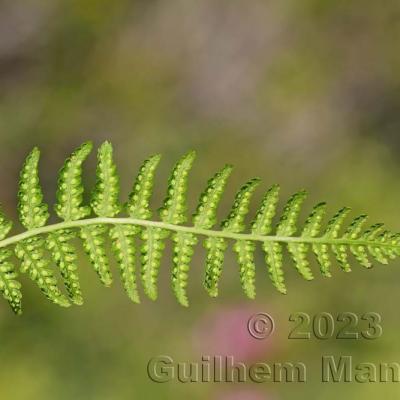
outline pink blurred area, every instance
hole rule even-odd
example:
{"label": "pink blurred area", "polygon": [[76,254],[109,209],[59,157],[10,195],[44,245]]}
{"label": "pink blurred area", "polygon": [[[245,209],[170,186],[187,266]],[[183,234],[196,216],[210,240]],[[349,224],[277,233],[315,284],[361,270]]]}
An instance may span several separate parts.
{"label": "pink blurred area", "polygon": [[248,321],[250,317],[260,311],[260,307],[253,305],[250,306],[238,304],[237,306],[227,306],[214,310],[200,318],[194,337],[194,347],[203,354],[210,355],[233,356],[236,361],[242,361],[260,359],[269,355],[274,350],[274,340],[273,336],[263,340],[256,339],[249,334],[248,327]]}
{"label": "pink blurred area", "polygon": [[264,392],[259,391],[254,389],[255,390],[249,389],[239,389],[235,390],[232,390],[222,393],[215,398],[215,400],[278,400],[278,398],[274,396],[273,397]]}

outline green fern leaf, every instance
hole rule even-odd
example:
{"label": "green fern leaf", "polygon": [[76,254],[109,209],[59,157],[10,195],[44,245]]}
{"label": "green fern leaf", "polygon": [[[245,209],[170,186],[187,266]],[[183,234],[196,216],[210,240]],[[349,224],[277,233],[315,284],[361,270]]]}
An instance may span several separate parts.
{"label": "green fern leaf", "polygon": [[[323,202],[316,205],[313,209],[310,215],[306,220],[304,228],[302,232],[301,237],[306,239],[310,239],[314,238],[318,236],[320,232],[323,218],[326,213],[326,203]],[[330,261],[328,251],[328,247],[324,244],[321,245],[316,243],[312,245],[313,251],[316,255],[321,272],[324,276],[329,277],[331,276],[330,269],[331,262]],[[308,251],[309,244],[304,244],[306,251]]]}
{"label": "green fern leaf", "polygon": [[[22,311],[21,304],[22,294],[20,290],[21,284],[17,280],[17,274],[13,264],[9,260],[12,253],[9,249],[0,249],[0,291],[5,300],[7,300],[11,308],[15,314],[20,314]],[[3,240],[9,233],[12,227],[12,222],[8,220],[0,207],[0,240]]]}
{"label": "green fern leaf", "polygon": [[[328,239],[334,239],[338,238],[340,230],[343,224],[345,219],[349,213],[351,209],[344,207],[329,221],[325,236]],[[351,268],[348,261],[347,248],[345,245],[341,244],[335,245],[334,243],[331,247],[335,256],[341,267],[345,272],[350,272]]]}
{"label": "green fern leaf", "polygon": [[293,243],[288,243],[287,247],[292,259],[294,262],[296,268],[303,278],[307,280],[313,280],[314,278],[313,274],[311,270],[310,265],[307,258],[309,247],[306,243],[295,243],[291,242]]}
{"label": "green fern leaf", "polygon": [[332,263],[331,262],[329,254],[329,247],[327,244],[323,243],[313,243],[312,247],[315,254],[317,258],[317,260],[320,266],[320,270],[322,274],[326,277],[331,277],[331,275],[330,268]]}
{"label": "green fern leaf", "polygon": [[[84,189],[82,181],[82,165],[90,153],[93,146],[91,142],[86,142],[73,152],[65,162],[59,173],[58,179],[57,200],[54,208],[57,215],[64,221],[77,221],[90,215],[91,211],[90,207],[83,205],[83,197]],[[70,241],[76,237],[76,232],[66,229],[48,235],[46,245],[51,254],[53,260],[59,268],[70,300],[77,305],[83,304],[83,299],[78,276],[76,263],[77,259],[76,251]]]}
{"label": "green fern leaf", "polygon": [[[296,225],[299,215],[301,207],[306,197],[306,191],[300,191],[292,196],[289,200],[285,208],[277,229],[277,236],[285,236],[289,237],[294,235],[297,229]],[[308,247],[306,243],[300,243],[290,242],[286,245],[296,268],[305,280],[311,280],[314,278],[307,259]]]}
{"label": "green fern leaf", "polygon": [[180,304],[187,307],[189,304],[186,291],[190,263],[193,253],[193,247],[197,242],[196,236],[191,233],[180,232],[173,235],[174,249],[172,279],[172,286],[177,299]]}
{"label": "green fern leaf", "polygon": [[129,195],[129,199],[125,207],[131,218],[148,219],[153,215],[149,207],[149,200],[152,194],[154,183],[154,177],[155,171],[160,161],[161,157],[160,155],[155,155],[144,161],[140,169],[130,194]]}
{"label": "green fern leaf", "polygon": [[118,201],[119,193],[119,179],[116,171],[116,167],[113,160],[113,152],[112,145],[108,142],[104,142],[99,149],[98,154],[98,160],[96,172],[96,183],[95,188],[92,194],[91,206],[95,214],[100,217],[113,217],[119,213],[120,209]]}
{"label": "green fern leaf", "polygon": [[301,207],[307,195],[305,191],[300,191],[292,196],[287,203],[284,209],[283,213],[279,222],[277,228],[276,232],[278,236],[291,236],[297,231],[296,225],[297,219],[298,219]]}
{"label": "green fern leaf", "polygon": [[[157,281],[159,265],[161,261],[161,251],[164,246],[161,242],[161,236],[166,237],[166,232],[159,230],[152,231],[150,227],[142,230],[133,226],[129,236],[133,246],[133,236],[140,232],[142,240],[147,241],[141,247],[141,277],[145,292],[148,297],[154,300],[157,298]],[[155,171],[161,159],[161,155],[155,155],[144,161],[137,176],[125,207],[131,218],[136,218],[146,220],[153,216],[149,205],[149,201],[153,191]],[[125,268],[120,271],[127,277],[123,279],[125,289],[133,301],[139,303],[139,297],[137,292],[134,263],[134,252],[128,257],[123,261],[122,257],[120,263],[122,269],[123,263],[130,266],[125,273]],[[160,240],[160,244],[155,242]],[[150,253],[146,252],[150,248]],[[153,250],[156,246],[156,251]]]}
{"label": "green fern leaf", "polygon": [[357,217],[351,222],[344,235],[343,236],[344,239],[349,239],[351,240],[358,239],[366,222],[368,218],[368,216],[363,214]]}
{"label": "green fern leaf", "polygon": [[[112,145],[106,141],[100,146],[97,157],[96,181],[91,200],[91,207],[97,216],[112,218],[120,211],[120,207],[118,203],[119,191],[119,180],[113,158],[113,152]],[[103,225],[84,226],[81,230],[80,235],[84,242],[84,249],[101,281],[106,286],[110,286],[112,282],[112,275],[109,268],[109,265],[105,250],[105,239],[103,235],[107,232],[107,226]]]}
{"label": "green fern leaf", "polygon": [[[186,195],[188,183],[188,175],[195,158],[195,152],[191,151],[180,159],[173,168],[168,184],[167,196],[164,201],[164,205],[159,210],[160,217],[163,222],[171,224],[180,224],[187,221],[186,212],[187,208],[186,203]],[[155,230],[148,228],[146,233],[141,234],[143,239],[145,237],[148,243],[142,246],[142,278],[145,288],[145,293],[154,301],[157,297],[157,292],[156,288],[158,273],[160,267],[162,252],[165,246],[163,242],[169,235],[169,231]],[[185,269],[189,266],[183,263],[181,265],[174,263],[172,274],[173,289],[177,297],[185,306],[185,295],[182,294],[186,286],[186,282],[177,278],[187,275]],[[193,240],[180,240],[180,238],[176,238],[183,247],[179,249],[179,257],[175,256],[176,260],[180,262],[191,252],[190,244]],[[145,253],[149,250],[149,254]]]}
{"label": "green fern leaf", "polygon": [[[295,194],[290,198],[285,207],[276,230],[277,236],[285,236],[290,237],[296,232],[296,224],[299,214],[301,206],[305,199],[306,195],[306,191],[302,191]],[[268,243],[263,243],[263,249],[266,255],[266,260],[269,270],[269,274],[273,284],[282,293],[286,293],[286,287],[284,283],[284,274],[282,268],[283,251],[281,243],[276,242],[272,246]],[[304,254],[305,248],[301,248],[293,244],[288,245],[289,251],[295,263],[296,267],[301,274],[309,280],[311,277],[311,273],[305,260]]]}
{"label": "green fern leaf", "polygon": [[[308,218],[305,224],[301,237],[307,239],[316,238],[320,233],[322,225],[322,220],[326,213],[326,203],[323,202],[318,204],[314,207],[312,212]],[[317,258],[321,273],[326,277],[331,277],[330,269],[331,263],[328,252],[329,248],[326,244],[314,243],[313,242],[312,247],[313,251]]]}
{"label": "green fern leaf", "polygon": [[31,153],[27,157],[20,174],[20,178],[18,198],[18,210],[21,223],[28,230],[40,227],[45,225],[49,217],[48,208],[47,204],[43,203],[43,195],[39,180],[38,165],[40,156],[40,152],[38,148],[34,148]]}
{"label": "green fern leaf", "polygon": [[280,293],[286,294],[287,290],[284,281],[284,276],[282,266],[282,247],[280,243],[276,242],[262,242],[262,248],[265,254],[265,261],[269,268],[269,272],[270,278],[273,284]]}
{"label": "green fern leaf", "polygon": [[11,251],[2,249],[0,252],[0,291],[5,300],[7,300],[11,308],[15,314],[22,314],[22,309],[21,304],[22,294],[20,290],[21,284],[17,280],[17,274],[15,270],[14,265],[9,261],[8,261],[11,256]]}
{"label": "green fern leaf", "polygon": [[112,240],[113,250],[119,265],[120,273],[123,286],[129,298],[136,303],[140,303],[140,300],[137,288],[136,279],[135,256],[136,252],[135,250],[134,237],[137,233],[136,227],[129,225],[116,225],[110,231],[110,236]]}
{"label": "green fern leaf", "polygon": [[168,231],[158,228],[150,227],[141,231],[141,239],[143,243],[141,247],[141,278],[143,285],[145,294],[152,300],[156,300],[158,296],[157,283],[162,254],[165,247],[164,239],[166,239],[168,235]]}
{"label": "green fern leaf", "polygon": [[234,203],[231,210],[226,219],[222,222],[221,226],[224,231],[232,232],[235,233],[242,232],[245,228],[244,220],[249,211],[249,207],[251,198],[256,188],[260,182],[260,178],[253,178],[244,184],[237,193],[235,197]]}
{"label": "green fern leaf", "polygon": [[379,234],[381,234],[384,229],[384,224],[382,223],[376,223],[369,228],[363,233],[362,238],[363,239],[366,241],[374,241]]}
{"label": "green fern leaf", "polygon": [[59,268],[70,300],[77,305],[83,305],[83,299],[77,271],[77,256],[75,248],[69,241],[76,237],[76,234],[70,230],[60,230],[62,231],[57,231],[48,235],[46,239],[46,248],[50,251],[52,259]]}
{"label": "green fern leaf", "polygon": [[188,175],[194,161],[196,155],[194,151],[191,151],[180,159],[175,166],[169,179],[167,194],[163,207],[160,208],[159,213],[162,221],[166,223],[175,224],[181,224],[187,221],[186,212],[187,208],[186,201],[186,195],[188,184]]}
{"label": "green fern leaf", "polygon": [[388,236],[388,232],[386,231],[377,236],[378,242],[376,246],[369,246],[369,250],[372,255],[376,260],[382,264],[386,265],[389,264],[389,260],[386,256],[387,252],[385,248],[379,245],[381,244],[385,244]]}
{"label": "green fern leaf", "polygon": [[[213,227],[217,221],[216,218],[217,209],[226,186],[228,178],[231,174],[233,167],[227,164],[223,169],[215,174],[207,183],[206,189],[201,194],[196,211],[193,216],[193,222],[195,227],[202,229],[209,229]],[[202,243],[207,251],[206,266],[204,282],[204,286],[207,291],[212,297],[216,297],[218,293],[218,282],[221,275],[224,252],[226,248],[224,240],[220,240],[220,238],[208,238]]]}
{"label": "green fern leaf", "polygon": [[329,239],[336,239],[339,235],[340,230],[343,224],[345,219],[349,213],[350,212],[350,208],[346,207],[341,208],[328,223],[328,227],[327,228],[324,236]]}
{"label": "green fern leaf", "polygon": [[[49,218],[48,208],[47,204],[43,203],[43,193],[40,185],[38,167],[40,153],[38,149],[34,148],[27,158],[21,171],[18,197],[19,201],[18,208],[21,223],[26,229],[31,230],[44,226]],[[65,307],[69,306],[69,302],[57,287],[57,282],[51,270],[47,268],[48,262],[44,257],[43,251],[44,241],[39,237],[34,237],[25,240],[18,243],[15,249],[16,256],[22,261],[21,271],[29,274],[30,278],[36,283],[47,298],[57,304]]]}
{"label": "green fern leaf", "polygon": [[[260,182],[260,178],[254,178],[245,183],[236,194],[233,206],[227,217],[221,224],[222,230],[235,233],[241,233],[245,228],[244,220],[249,211],[249,204],[256,188]],[[255,247],[249,241],[237,241],[234,246],[234,251],[237,253],[237,257],[240,269],[239,270],[241,284],[246,295],[251,298],[255,298],[255,272],[254,255]]]}
{"label": "green fern leaf", "polygon": [[82,165],[90,153],[93,146],[91,142],[86,142],[71,154],[60,171],[58,179],[57,200],[55,207],[55,211],[59,217],[65,221],[72,221],[81,219],[90,215],[90,207],[82,205],[84,189],[82,182]]}
{"label": "green fern leaf", "polygon": [[[373,241],[381,234],[384,229],[384,224],[380,223],[378,223],[373,225],[368,229],[366,230],[362,236],[363,239],[367,241]],[[374,246],[371,245],[367,246],[368,252],[379,262],[383,264],[387,264],[387,261],[382,255],[378,246]]]}
{"label": "green fern leaf", "polygon": [[279,193],[280,189],[279,185],[275,184],[268,190],[263,199],[261,206],[257,212],[256,216],[254,220],[251,225],[252,227],[252,233],[258,235],[268,235],[272,230],[272,220],[275,215],[276,211],[277,204],[279,199]]}
{"label": "green fern leaf", "polygon": [[390,232],[389,231],[385,231],[379,236],[380,242],[383,244],[380,248],[383,254],[387,256],[388,258],[388,263],[389,265],[389,260],[392,260],[396,258],[396,255],[394,251],[389,247],[385,246],[390,244],[391,236],[392,236]]}
{"label": "green fern leaf", "polygon": [[206,262],[206,269],[204,282],[204,286],[208,293],[212,297],[218,297],[218,290],[219,280],[221,276],[222,272],[222,268],[224,259],[224,254],[227,247],[227,243],[223,238],[215,237],[209,237],[204,241],[204,246],[207,251]]}
{"label": "green fern leaf", "polygon": [[196,211],[193,216],[193,223],[195,227],[203,229],[209,229],[213,227],[217,221],[216,216],[217,208],[219,204],[227,183],[227,181],[232,172],[233,168],[231,165],[226,165],[222,170],[218,172],[207,182],[207,186],[200,196],[199,202]]}
{"label": "green fern leaf", "polygon": [[[273,185],[266,193],[263,199],[260,207],[252,224],[252,233],[259,235],[268,235],[272,230],[272,221],[275,215],[279,196],[280,187],[277,185]],[[276,288],[282,293],[286,293],[286,289],[284,284],[284,280],[281,261],[282,257],[282,250],[280,245],[276,242],[276,246],[271,246],[266,242],[262,244],[262,248],[265,254],[265,260],[268,267],[268,272],[271,280]]]}
{"label": "green fern leaf", "polygon": [[46,297],[54,303],[67,308],[70,304],[65,296],[61,292],[57,285],[57,281],[52,271],[48,267],[48,261],[44,258],[43,249],[43,239],[39,237],[34,237],[21,241],[16,245],[15,252],[17,258],[21,260],[21,272],[28,273],[30,278],[35,282]]}
{"label": "green fern leaf", "polygon": [[2,240],[8,235],[11,230],[13,225],[12,221],[9,221],[6,217],[2,210],[1,205],[0,208],[0,240]]}
{"label": "green fern leaf", "polygon": [[254,260],[255,244],[250,241],[246,241],[240,240],[235,242],[233,249],[237,253],[237,257],[240,269],[240,277],[241,285],[247,297],[251,299],[254,299],[256,295],[255,282],[255,272],[256,268]]}
{"label": "green fern leaf", "polygon": [[[346,232],[343,237],[344,239],[353,240],[359,239],[360,235],[365,224],[368,218],[368,215],[362,215],[355,218],[349,226]],[[350,250],[358,262],[363,266],[367,268],[373,267],[369,260],[367,252],[364,246],[360,245],[351,245]]]}
{"label": "green fern leaf", "polygon": [[95,271],[99,277],[102,284],[106,286],[110,286],[112,282],[112,275],[109,268],[109,264],[105,249],[105,240],[104,235],[107,229],[107,227],[103,225],[91,225],[82,227],[80,231],[80,237],[83,241],[83,247],[85,252],[88,256]]}
{"label": "green fern leaf", "polygon": [[396,259],[400,254],[400,252],[398,248],[400,235],[398,234],[394,234],[388,233],[386,241],[387,248],[386,246],[385,248],[389,256],[392,260]]}
{"label": "green fern leaf", "polygon": [[256,248],[254,244],[250,241],[239,240],[235,242],[233,249],[236,252],[239,265],[239,272],[241,284],[244,291],[248,298],[255,298],[256,289],[255,288],[255,272],[254,253]]}
{"label": "green fern leaf", "polygon": [[313,209],[310,215],[307,219],[305,223],[304,228],[302,232],[301,237],[306,238],[314,238],[318,236],[320,232],[323,218],[326,213],[326,204],[327,203],[323,202],[316,205]]}

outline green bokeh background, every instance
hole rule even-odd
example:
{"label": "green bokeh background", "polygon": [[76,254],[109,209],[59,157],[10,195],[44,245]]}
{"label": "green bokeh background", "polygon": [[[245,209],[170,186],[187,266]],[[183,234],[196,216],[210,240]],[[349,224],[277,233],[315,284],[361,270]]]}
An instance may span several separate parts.
{"label": "green bokeh background", "polygon": [[[258,174],[264,181],[253,202],[258,203],[264,190],[277,181],[282,187],[282,200],[302,187],[311,192],[301,217],[302,221],[316,201],[329,200],[331,215],[344,204],[352,207],[355,214],[368,211],[372,222],[385,221],[391,230],[399,229],[400,71],[400,4],[396,1],[379,2],[310,0],[300,1],[136,1],[50,0],[17,2],[0,1],[0,196],[7,214],[15,219],[18,172],[26,153],[35,145],[42,149],[41,176],[47,202],[53,205],[57,172],[66,156],[82,142],[91,139],[98,145],[105,139],[112,140],[121,178],[121,201],[126,197],[141,161],[152,153],[164,154],[152,201],[155,210],[164,197],[169,170],[180,155],[192,148],[198,152],[189,190],[190,211],[194,209],[198,197],[209,176],[226,163],[234,163],[235,169],[219,211],[221,218],[227,213],[236,189],[247,179]],[[319,277],[310,283],[299,278],[286,257],[287,296],[279,295],[269,282],[261,254],[257,254],[257,301],[247,301],[241,291],[236,264],[231,249],[227,254],[219,299],[209,299],[202,288],[204,252],[200,245],[193,261],[189,289],[191,307],[185,310],[176,303],[169,287],[171,250],[168,245],[161,269],[159,301],[152,303],[144,298],[140,306],[131,304],[123,292],[113,263],[116,281],[111,289],[102,288],[83,254],[79,265],[86,305],[65,310],[48,303],[30,281],[23,276],[24,316],[14,317],[4,302],[0,308],[0,392],[3,399],[199,399],[323,399],[398,397],[400,384],[321,384],[320,356],[334,354],[353,355],[356,362],[400,362],[398,303],[399,262],[366,270],[354,264],[354,272],[345,275],[335,263],[332,280]],[[208,350],[218,353],[218,347],[246,322],[252,311],[267,311],[276,319],[276,332],[257,353],[257,361],[302,361],[310,367],[307,384],[212,384],[152,383],[145,369],[150,358],[164,353],[180,361],[197,361]],[[384,335],[377,341],[288,341],[289,315],[297,310],[310,313],[351,311],[360,314],[374,310],[383,316]],[[95,158],[93,154],[84,169],[87,188],[93,187]],[[236,311],[240,317],[237,325],[223,325]],[[253,346],[254,339],[248,338],[237,346]],[[219,322],[217,332],[208,321],[210,317]]]}

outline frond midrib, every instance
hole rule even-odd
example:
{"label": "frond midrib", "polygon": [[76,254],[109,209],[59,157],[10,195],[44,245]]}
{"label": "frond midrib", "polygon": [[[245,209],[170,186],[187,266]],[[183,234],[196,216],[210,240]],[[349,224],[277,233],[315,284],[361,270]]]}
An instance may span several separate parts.
{"label": "frond midrib", "polygon": [[400,244],[385,243],[378,240],[352,239],[342,238],[327,238],[323,236],[312,238],[297,236],[288,236],[260,235],[249,233],[236,233],[219,230],[203,229],[192,226],[178,225],[163,222],[125,217],[115,218],[99,217],[85,219],[61,222],[29,230],[4,239],[0,241],[0,248],[4,248],[29,238],[54,232],[59,230],[77,228],[86,226],[106,224],[111,225],[121,225],[125,224],[146,227],[154,227],[164,229],[175,232],[186,232],[207,237],[217,237],[235,240],[245,240],[261,242],[273,242],[288,243],[292,242],[299,243],[317,243],[333,245],[360,246],[367,246],[396,249],[400,251]]}

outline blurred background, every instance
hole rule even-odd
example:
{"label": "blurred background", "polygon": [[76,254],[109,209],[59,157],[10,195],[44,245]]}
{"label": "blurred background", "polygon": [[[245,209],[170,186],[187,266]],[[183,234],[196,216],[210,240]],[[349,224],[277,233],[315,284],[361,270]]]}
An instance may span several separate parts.
{"label": "blurred background", "polygon": [[[169,171],[178,157],[191,148],[199,154],[191,175],[189,206],[191,213],[208,178],[225,163],[234,163],[235,169],[220,207],[218,216],[225,217],[237,188],[250,177],[259,175],[264,182],[254,199],[253,213],[265,190],[276,181],[282,185],[282,201],[301,187],[311,192],[301,217],[302,222],[315,202],[328,200],[331,214],[346,204],[356,213],[368,212],[372,222],[387,221],[389,229],[399,229],[400,175],[400,51],[400,5],[398,1],[375,2],[306,0],[302,1],[159,1],[51,0],[0,1],[0,9],[0,199],[8,215],[15,219],[18,173],[25,155],[35,144],[42,149],[41,176],[47,202],[54,204],[57,171],[68,154],[83,141],[112,140],[122,183],[121,201],[125,200],[141,161],[153,153],[164,154],[152,202],[155,210],[162,203]],[[322,279],[313,263],[316,279],[310,284],[299,277],[287,257],[284,265],[288,289],[286,297],[277,293],[269,281],[261,253],[257,257],[257,301],[246,301],[240,287],[237,264],[231,250],[227,251],[219,298],[209,299],[202,287],[204,251],[199,244],[192,265],[189,286],[191,307],[185,310],[176,303],[170,289],[171,250],[168,245],[161,269],[159,302],[153,303],[143,297],[141,306],[131,304],[123,292],[114,265],[115,283],[111,289],[102,288],[83,254],[79,266],[86,304],[65,310],[50,304],[23,275],[24,316],[14,317],[4,301],[0,308],[0,387],[2,399],[172,399],[253,400],[266,399],[357,398],[372,399],[386,395],[393,399],[399,392],[398,384],[321,384],[321,355],[352,355],[356,362],[400,362],[399,321],[398,317],[400,262],[367,270],[355,264],[352,274],[344,274],[336,264],[332,266],[333,279]],[[145,372],[149,359],[162,353],[178,361],[197,362],[203,354],[238,354],[239,362],[301,361],[308,365],[308,383],[218,384],[152,383]],[[288,340],[290,314],[299,311],[310,313],[351,311],[360,314],[373,310],[383,316],[384,335],[377,341],[319,340]],[[275,318],[276,332],[269,340],[260,343],[242,332],[252,312],[266,311]],[[95,158],[93,154],[84,169],[87,189],[93,186]]]}

